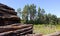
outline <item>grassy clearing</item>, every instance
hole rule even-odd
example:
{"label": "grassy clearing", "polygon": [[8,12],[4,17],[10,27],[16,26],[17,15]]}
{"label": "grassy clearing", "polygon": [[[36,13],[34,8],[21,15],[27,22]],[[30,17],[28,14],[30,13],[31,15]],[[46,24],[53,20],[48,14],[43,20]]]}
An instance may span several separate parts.
{"label": "grassy clearing", "polygon": [[43,25],[34,25],[33,28],[34,29],[33,33],[40,33],[47,34],[52,33],[58,31],[60,31],[60,25],[47,25],[41,24]]}

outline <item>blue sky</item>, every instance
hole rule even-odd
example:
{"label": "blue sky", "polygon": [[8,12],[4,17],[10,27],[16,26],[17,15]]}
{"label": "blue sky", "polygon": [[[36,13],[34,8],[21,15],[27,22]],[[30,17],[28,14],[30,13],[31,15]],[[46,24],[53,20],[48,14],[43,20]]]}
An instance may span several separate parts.
{"label": "blue sky", "polygon": [[35,4],[37,8],[40,7],[40,8],[44,8],[47,14],[48,13],[54,14],[58,17],[60,17],[60,0],[0,0],[0,4],[1,3],[5,4],[15,9],[16,10],[19,8],[23,9],[24,5],[29,4]]}

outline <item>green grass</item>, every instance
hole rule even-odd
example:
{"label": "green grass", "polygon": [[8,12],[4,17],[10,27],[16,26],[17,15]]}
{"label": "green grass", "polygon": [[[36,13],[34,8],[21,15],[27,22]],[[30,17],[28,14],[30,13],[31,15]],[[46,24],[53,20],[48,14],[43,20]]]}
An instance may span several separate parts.
{"label": "green grass", "polygon": [[47,34],[52,33],[58,31],[60,31],[60,25],[47,25],[41,24],[43,25],[34,25],[33,28],[34,29],[33,33],[38,33]]}

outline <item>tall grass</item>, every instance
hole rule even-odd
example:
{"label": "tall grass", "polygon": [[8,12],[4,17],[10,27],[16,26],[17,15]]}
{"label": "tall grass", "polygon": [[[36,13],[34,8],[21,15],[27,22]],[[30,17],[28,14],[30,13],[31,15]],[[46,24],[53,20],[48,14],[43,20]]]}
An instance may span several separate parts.
{"label": "tall grass", "polygon": [[40,25],[34,25],[33,28],[34,29],[33,33],[38,33],[47,34],[52,33],[58,31],[60,31],[60,25],[47,25],[41,24],[43,25],[38,24]]}

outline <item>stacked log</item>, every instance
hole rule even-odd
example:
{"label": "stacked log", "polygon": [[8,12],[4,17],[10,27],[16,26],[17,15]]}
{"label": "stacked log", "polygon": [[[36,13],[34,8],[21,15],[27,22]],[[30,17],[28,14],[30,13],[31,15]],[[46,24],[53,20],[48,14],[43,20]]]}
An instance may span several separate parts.
{"label": "stacked log", "polygon": [[4,26],[0,26],[0,36],[9,36],[16,35],[14,36],[18,35],[16,36],[20,35],[19,36],[28,34],[32,34],[33,30],[32,27],[33,29],[33,25],[29,24],[31,25],[25,25],[27,24],[23,25],[22,25],[18,24],[20,25],[12,25]]}
{"label": "stacked log", "polygon": [[21,18],[17,17],[17,14],[13,8],[9,7],[6,5],[0,3],[0,36],[20,36],[28,34],[32,34],[33,30],[33,25],[29,24],[20,24],[20,19]]}
{"label": "stacked log", "polygon": [[14,9],[8,6],[1,3],[0,2],[0,7],[3,8],[10,10],[14,10],[15,11]]}
{"label": "stacked log", "polygon": [[0,3],[0,26],[13,24],[16,23],[20,23],[20,19],[21,18],[17,17],[17,14],[13,8],[9,7],[6,5]]}

